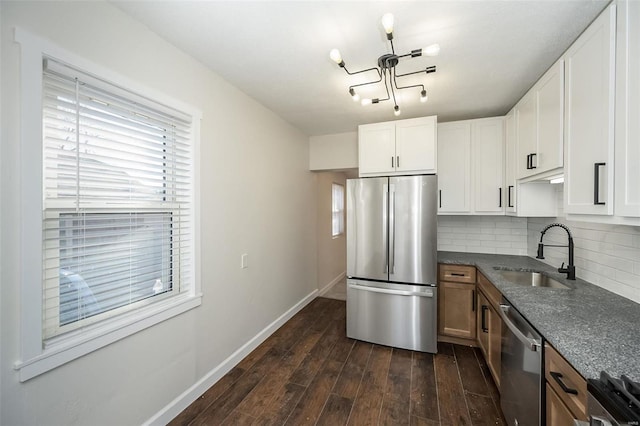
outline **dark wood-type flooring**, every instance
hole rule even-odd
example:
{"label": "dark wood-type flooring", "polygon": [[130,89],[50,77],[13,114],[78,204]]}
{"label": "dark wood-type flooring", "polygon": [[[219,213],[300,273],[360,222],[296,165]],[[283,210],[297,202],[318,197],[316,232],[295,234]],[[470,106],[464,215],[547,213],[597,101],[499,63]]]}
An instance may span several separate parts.
{"label": "dark wood-type flooring", "polygon": [[482,355],[476,348],[440,343],[437,355],[392,348],[353,340],[346,337],[346,306],[344,301],[318,297],[292,318],[172,421],[171,425],[449,425],[505,425],[500,413],[498,394]]}

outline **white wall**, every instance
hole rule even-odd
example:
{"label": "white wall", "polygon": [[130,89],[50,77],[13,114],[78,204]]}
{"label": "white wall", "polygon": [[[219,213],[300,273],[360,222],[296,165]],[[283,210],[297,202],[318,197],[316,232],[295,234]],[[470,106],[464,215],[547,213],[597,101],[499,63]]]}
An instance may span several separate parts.
{"label": "white wall", "polygon": [[[536,256],[541,231],[546,225],[556,222],[563,223],[569,227],[574,239],[576,275],[580,278],[620,295],[640,303],[640,227],[604,224],[567,220],[561,208],[557,218],[528,218],[528,254],[532,257]],[[544,262],[559,268],[563,262],[568,262],[568,248],[545,247],[544,252],[545,257]],[[542,243],[567,245],[567,235],[565,231],[559,228],[552,228],[545,235]],[[563,194],[561,184],[558,188],[559,206],[563,205],[562,200]]]}
{"label": "white wall", "polygon": [[[317,289],[315,177],[309,172],[309,138],[234,87],[106,2],[0,2],[2,39],[1,222],[2,245],[1,270],[1,411],[0,424],[68,424],[139,424],[150,418],[295,304]],[[19,26],[91,61],[200,109],[203,113],[201,132],[201,268],[203,304],[198,308],[115,343],[21,384],[12,366],[19,357],[19,322],[20,262],[19,157],[18,110],[19,46],[13,42],[12,28]],[[249,269],[240,269],[240,253],[249,253]]]}
{"label": "white wall", "polygon": [[316,227],[317,236],[318,290],[324,290],[332,284],[334,284],[342,278],[346,272],[346,216],[345,219],[345,233],[335,237],[332,236],[332,183],[342,184],[345,188],[345,196],[344,205],[346,209],[346,174],[338,172],[322,172],[316,174],[317,180],[317,229]]}
{"label": "white wall", "polygon": [[438,250],[443,251],[520,255],[527,255],[527,218],[521,218],[505,216],[452,216],[440,215],[438,219]]}
{"label": "white wall", "polygon": [[358,141],[357,132],[348,132],[346,133],[332,134],[317,136],[311,136],[309,139],[309,170],[329,170],[352,169],[358,167]]}

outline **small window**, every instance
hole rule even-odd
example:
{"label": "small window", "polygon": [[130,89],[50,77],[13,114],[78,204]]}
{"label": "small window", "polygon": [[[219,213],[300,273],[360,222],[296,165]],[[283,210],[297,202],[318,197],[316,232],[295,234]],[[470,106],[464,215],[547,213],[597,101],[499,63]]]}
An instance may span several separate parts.
{"label": "small window", "polygon": [[336,237],[344,233],[344,186],[340,184],[332,183],[332,236]]}

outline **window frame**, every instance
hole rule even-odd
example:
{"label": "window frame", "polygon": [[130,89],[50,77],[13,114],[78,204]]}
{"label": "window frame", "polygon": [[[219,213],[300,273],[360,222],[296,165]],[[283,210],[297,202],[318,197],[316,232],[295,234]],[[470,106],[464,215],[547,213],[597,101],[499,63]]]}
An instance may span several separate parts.
{"label": "window frame", "polygon": [[[199,159],[200,125],[202,114],[198,109],[105,68],[19,28],[15,28],[14,40],[21,46],[20,71],[20,180],[21,239],[20,254],[20,359],[13,364],[22,382],[105,346],[201,305],[202,300],[199,266],[200,257],[199,220]],[[43,61],[44,57],[51,57],[93,74],[118,86],[129,88],[134,92],[188,114],[192,117],[192,149],[191,236],[192,265],[189,278],[189,290],[75,331],[48,339],[45,346],[43,336],[43,277],[42,266],[43,256],[43,191],[42,126],[32,123],[42,123]]]}
{"label": "window frame", "polygon": [[[332,197],[331,195],[332,229],[332,238],[338,238],[344,235],[345,231],[345,185],[336,182],[332,182],[331,191]],[[336,204],[334,199],[335,191],[334,187],[340,187],[342,195],[341,207],[334,211],[335,204]],[[338,233],[334,233],[334,221],[337,215],[339,215],[338,224]]]}

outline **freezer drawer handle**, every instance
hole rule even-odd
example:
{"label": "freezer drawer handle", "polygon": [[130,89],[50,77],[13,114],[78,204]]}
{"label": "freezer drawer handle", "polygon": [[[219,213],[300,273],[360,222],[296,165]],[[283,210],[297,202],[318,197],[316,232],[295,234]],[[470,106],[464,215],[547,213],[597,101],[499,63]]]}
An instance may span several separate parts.
{"label": "freezer drawer handle", "polygon": [[534,339],[530,338],[526,336],[522,332],[509,318],[507,314],[511,306],[500,304],[500,314],[503,321],[519,340],[526,345],[529,350],[534,352],[538,351],[541,346],[541,343]]}
{"label": "freezer drawer handle", "polygon": [[356,290],[360,290],[393,295],[408,296],[415,296],[426,297],[433,298],[433,290],[425,291],[408,291],[388,289],[358,285],[356,284],[349,284],[349,287]]}
{"label": "freezer drawer handle", "polygon": [[551,371],[550,374],[559,385],[565,393],[577,395],[578,393],[577,389],[570,388],[562,381],[563,375],[560,373]]}

